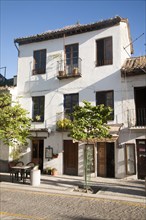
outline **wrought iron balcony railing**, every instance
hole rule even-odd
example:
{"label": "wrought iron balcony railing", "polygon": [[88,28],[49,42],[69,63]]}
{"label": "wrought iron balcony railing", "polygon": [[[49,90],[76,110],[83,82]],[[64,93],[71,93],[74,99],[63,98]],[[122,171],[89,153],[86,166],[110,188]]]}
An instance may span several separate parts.
{"label": "wrought iron balcony railing", "polygon": [[136,111],[136,126],[146,126],[146,108],[137,108]]}
{"label": "wrought iron balcony railing", "polygon": [[74,63],[76,64],[73,63],[68,65],[67,63],[66,65],[66,61],[62,60],[58,61],[58,65],[57,74],[58,79],[68,78],[75,77],[81,77],[81,58],[78,58],[78,62]]}
{"label": "wrought iron balcony railing", "polygon": [[127,115],[128,121],[128,126],[131,127],[137,127],[146,126],[146,108],[137,108],[134,110],[135,109],[128,110],[127,114],[129,115]]}

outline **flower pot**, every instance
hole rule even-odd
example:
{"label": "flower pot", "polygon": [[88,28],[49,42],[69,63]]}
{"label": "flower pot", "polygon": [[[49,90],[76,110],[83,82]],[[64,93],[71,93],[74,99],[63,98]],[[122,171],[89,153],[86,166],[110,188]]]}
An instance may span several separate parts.
{"label": "flower pot", "polygon": [[56,176],[58,174],[57,169],[52,169],[51,174],[52,176]]}
{"label": "flower pot", "polygon": [[64,76],[64,71],[59,71],[59,76]]}
{"label": "flower pot", "polygon": [[78,75],[78,68],[74,68],[73,71],[73,75]]}

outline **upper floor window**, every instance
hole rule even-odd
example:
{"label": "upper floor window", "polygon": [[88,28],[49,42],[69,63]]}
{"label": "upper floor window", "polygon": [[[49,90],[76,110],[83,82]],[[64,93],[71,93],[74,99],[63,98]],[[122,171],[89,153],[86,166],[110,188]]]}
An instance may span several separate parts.
{"label": "upper floor window", "polygon": [[[75,94],[68,94],[64,95],[64,109],[65,115],[69,116],[68,115],[74,112],[73,111],[74,106],[79,105],[79,94],[77,93]],[[71,119],[73,118],[71,117],[70,117]]]}
{"label": "upper floor window", "polygon": [[73,44],[71,45],[66,45],[65,47],[66,63],[66,73],[68,74],[72,74],[73,70],[73,69],[78,67],[79,58],[78,45],[79,44]]}
{"label": "upper floor window", "polygon": [[34,122],[43,122],[44,120],[44,111],[45,97],[43,96],[39,96],[35,97],[32,97],[32,105],[33,103],[32,110],[32,117]]}
{"label": "upper floor window", "polygon": [[38,74],[42,74],[46,72],[46,49],[41,49],[43,50],[38,50],[33,52],[33,57],[34,61],[33,66],[33,75]]}
{"label": "upper floor window", "polygon": [[114,91],[102,91],[100,92],[96,92],[96,105],[104,104],[104,105],[108,107],[108,106],[112,108],[113,110],[111,114],[111,120],[114,120]]}
{"label": "upper floor window", "polygon": [[113,63],[113,54],[112,41],[112,37],[106,37],[108,38],[104,38],[96,41],[96,43],[97,57],[96,64],[97,66],[108,65]]}

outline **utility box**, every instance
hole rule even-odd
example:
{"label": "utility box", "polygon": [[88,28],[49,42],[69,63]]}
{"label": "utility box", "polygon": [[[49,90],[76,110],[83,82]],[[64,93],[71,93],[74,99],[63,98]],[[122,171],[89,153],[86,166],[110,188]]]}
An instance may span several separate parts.
{"label": "utility box", "polygon": [[39,186],[40,184],[40,170],[31,170],[31,176],[30,174],[31,184],[33,186]]}

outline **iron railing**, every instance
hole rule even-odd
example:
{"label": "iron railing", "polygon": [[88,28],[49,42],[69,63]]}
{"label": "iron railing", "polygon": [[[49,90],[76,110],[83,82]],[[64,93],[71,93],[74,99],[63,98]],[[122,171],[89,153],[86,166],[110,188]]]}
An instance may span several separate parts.
{"label": "iron railing", "polygon": [[68,65],[65,60],[62,60],[58,61],[57,76],[59,78],[75,77],[80,77],[81,75],[81,62],[82,62],[81,58],[78,58],[77,62],[73,63]]}
{"label": "iron railing", "polygon": [[146,126],[146,108],[137,108],[136,111],[136,126]]}

